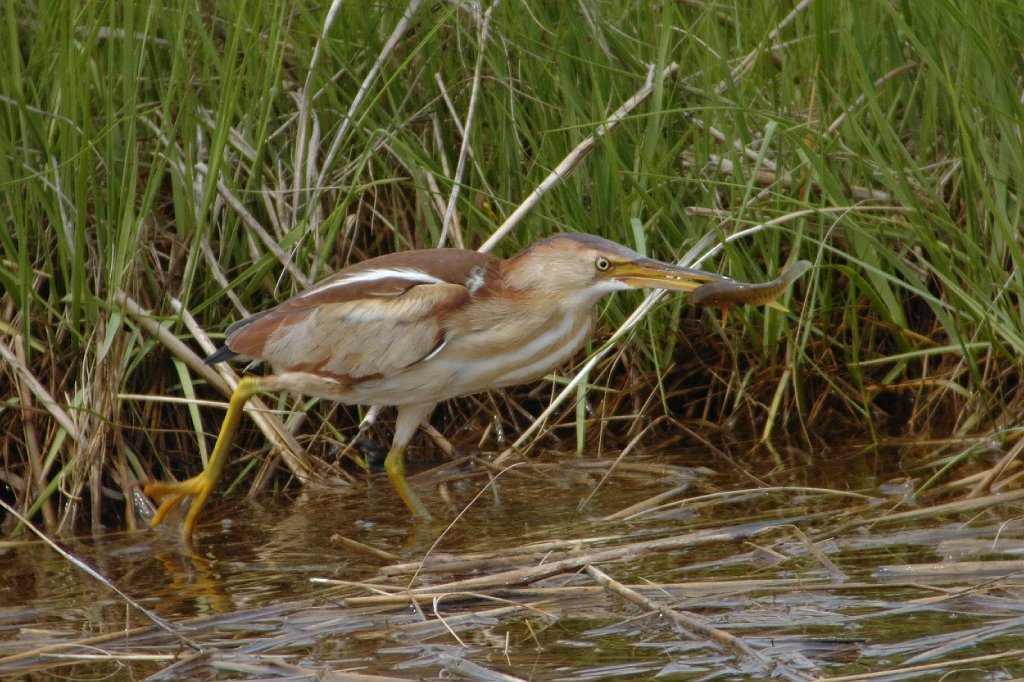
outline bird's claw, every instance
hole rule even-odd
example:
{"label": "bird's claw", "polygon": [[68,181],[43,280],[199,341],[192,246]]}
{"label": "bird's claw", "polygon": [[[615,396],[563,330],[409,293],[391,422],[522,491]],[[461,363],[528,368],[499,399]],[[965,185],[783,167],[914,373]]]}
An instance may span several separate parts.
{"label": "bird's claw", "polygon": [[208,471],[181,482],[151,482],[145,485],[144,491],[146,495],[162,500],[158,509],[151,522],[152,527],[159,525],[166,519],[167,515],[179,506],[185,499],[190,497],[194,498],[185,521],[183,531],[186,542],[190,541],[196,518],[216,484],[216,478],[210,476]]}

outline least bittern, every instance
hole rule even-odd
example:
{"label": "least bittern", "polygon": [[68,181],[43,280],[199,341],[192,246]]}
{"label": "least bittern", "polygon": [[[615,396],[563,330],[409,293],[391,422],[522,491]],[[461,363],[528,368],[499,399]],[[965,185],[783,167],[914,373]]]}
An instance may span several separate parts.
{"label": "least bittern", "polygon": [[542,241],[505,260],[484,253],[457,249],[417,250],[382,256],[347,267],[290,300],[228,326],[225,345],[207,359],[208,364],[236,358],[265,360],[274,366],[275,375],[242,378],[233,394],[206,471],[181,483],[152,483],[146,486],[147,494],[165,498],[152,522],[156,526],[184,497],[195,496],[183,526],[184,536],[189,541],[199,513],[218,480],[245,403],[260,392],[288,391],[352,404],[397,406],[397,417],[393,441],[384,465],[388,478],[413,516],[430,521],[431,515],[405,479],[404,451],[419,425],[428,419],[437,402],[482,391],[524,383],[543,376],[567,361],[591,334],[598,300],[611,292],[642,287],[692,291],[705,282],[734,282],[716,274],[653,260],[605,239],[585,234],[560,234]]}

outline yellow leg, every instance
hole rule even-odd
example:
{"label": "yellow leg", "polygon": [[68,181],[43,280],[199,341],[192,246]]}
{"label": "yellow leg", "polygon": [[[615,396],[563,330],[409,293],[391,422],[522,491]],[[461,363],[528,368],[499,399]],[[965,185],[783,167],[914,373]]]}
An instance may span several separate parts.
{"label": "yellow leg", "polygon": [[385,460],[384,467],[390,482],[410,512],[420,521],[427,523],[434,522],[433,516],[408,484],[405,476],[404,455],[406,446],[419,426],[430,414],[435,406],[431,404],[409,405],[399,407],[392,446]]}
{"label": "yellow leg", "polygon": [[183,525],[183,537],[186,544],[190,544],[195,524],[201,510],[215,488],[227,461],[229,450],[246,402],[262,391],[259,378],[246,377],[239,382],[229,401],[229,406],[207,467],[201,474],[182,482],[153,482],[146,485],[144,490],[147,495],[164,499],[152,521],[153,527],[163,522],[168,513],[174,509],[188,496],[195,496]]}
{"label": "yellow leg", "polygon": [[392,485],[406,506],[417,519],[426,523],[430,523],[434,521],[433,517],[415,492],[410,487],[405,477],[404,468],[404,448],[392,447],[387,456],[384,464],[385,470]]}

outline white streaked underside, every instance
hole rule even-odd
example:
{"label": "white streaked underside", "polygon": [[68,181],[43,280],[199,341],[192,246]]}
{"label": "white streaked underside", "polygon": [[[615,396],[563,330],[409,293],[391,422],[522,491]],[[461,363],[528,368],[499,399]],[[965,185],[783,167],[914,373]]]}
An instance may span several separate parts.
{"label": "white streaked underside", "polygon": [[580,347],[589,333],[591,325],[589,317],[579,321],[572,315],[565,315],[556,327],[536,337],[525,345],[509,348],[479,363],[481,372],[491,374],[494,378],[492,386],[497,388],[519,384],[538,378],[562,364]]}
{"label": "white streaked underside", "polygon": [[298,299],[321,293],[325,291],[336,289],[356,284],[362,284],[382,281],[390,279],[399,279],[406,280],[410,286],[421,284],[449,284],[445,281],[422,271],[410,268],[378,268],[355,273],[335,280],[326,282],[316,286],[298,296]]}
{"label": "white streaked underside", "polygon": [[394,405],[441,401],[490,389],[522,384],[539,378],[566,362],[583,343],[591,331],[592,321],[590,316],[578,316],[566,313],[559,317],[555,326],[535,336],[526,329],[519,329],[523,337],[521,342],[491,344],[486,354],[478,354],[477,338],[452,337],[427,358],[394,376],[353,386],[351,396],[345,399],[361,403]]}

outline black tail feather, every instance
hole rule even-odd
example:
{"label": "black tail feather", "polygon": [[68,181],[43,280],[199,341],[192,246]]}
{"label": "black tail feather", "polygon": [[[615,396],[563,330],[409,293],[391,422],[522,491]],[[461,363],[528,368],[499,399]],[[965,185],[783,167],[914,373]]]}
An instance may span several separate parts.
{"label": "black tail feather", "polygon": [[223,346],[203,360],[205,364],[210,365],[229,360],[235,358],[238,354],[233,351],[227,346]]}

